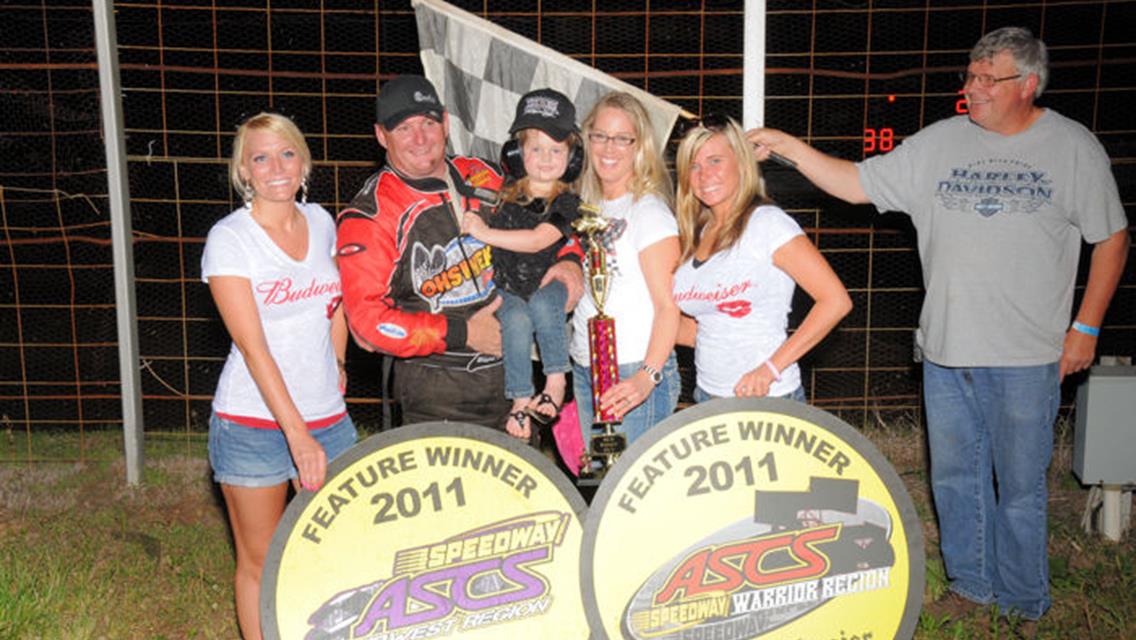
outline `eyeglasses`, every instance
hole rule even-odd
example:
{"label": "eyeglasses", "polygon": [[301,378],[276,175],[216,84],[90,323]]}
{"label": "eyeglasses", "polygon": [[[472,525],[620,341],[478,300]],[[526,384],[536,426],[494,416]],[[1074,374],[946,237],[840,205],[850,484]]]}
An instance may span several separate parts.
{"label": "eyeglasses", "polygon": [[636,138],[622,134],[610,135],[600,132],[588,132],[588,140],[594,145],[605,145],[609,142],[620,148],[628,148],[636,142]]}
{"label": "eyeglasses", "polygon": [[998,77],[988,74],[975,74],[965,71],[959,72],[959,77],[964,87],[968,85],[973,81],[983,88],[990,88],[999,83],[1010,80],[1021,78],[1022,74],[1018,74],[1002,77]]}

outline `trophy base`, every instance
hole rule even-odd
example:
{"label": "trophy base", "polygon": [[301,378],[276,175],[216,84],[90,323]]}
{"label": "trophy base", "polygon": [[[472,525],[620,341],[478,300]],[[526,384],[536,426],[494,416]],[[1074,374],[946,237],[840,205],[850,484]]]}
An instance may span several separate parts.
{"label": "trophy base", "polygon": [[603,428],[603,432],[592,436],[589,449],[581,455],[578,485],[583,486],[594,486],[599,484],[627,446],[626,435],[614,431],[611,423],[596,423],[594,426]]}
{"label": "trophy base", "polygon": [[617,433],[611,430],[610,425],[605,425],[605,432],[592,437],[590,445],[590,452],[592,457],[606,460],[610,459],[611,462],[618,458],[627,447],[626,435],[622,433]]}
{"label": "trophy base", "polygon": [[601,484],[606,474],[606,468],[597,468],[592,465],[592,458],[587,454],[581,455],[581,465],[579,474],[576,483],[579,488],[591,488],[593,490]]}
{"label": "trophy base", "polygon": [[[609,461],[603,458],[595,458],[587,453],[581,454],[581,464],[580,471],[577,481],[577,486],[581,488],[596,488],[602,483],[607,473],[614,464],[614,460]],[[598,460],[600,464],[594,464]]]}

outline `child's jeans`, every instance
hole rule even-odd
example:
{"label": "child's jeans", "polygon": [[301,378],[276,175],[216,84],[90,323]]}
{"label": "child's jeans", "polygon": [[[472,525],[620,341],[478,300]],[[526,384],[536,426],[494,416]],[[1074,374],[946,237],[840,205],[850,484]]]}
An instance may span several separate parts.
{"label": "child's jeans", "polygon": [[503,301],[496,314],[500,324],[505,375],[506,397],[511,399],[526,398],[534,395],[531,354],[534,332],[538,346],[544,374],[565,373],[571,369],[567,348],[568,342],[564,306],[568,295],[565,286],[556,280],[535,292],[527,302],[521,297],[504,291],[500,292]]}

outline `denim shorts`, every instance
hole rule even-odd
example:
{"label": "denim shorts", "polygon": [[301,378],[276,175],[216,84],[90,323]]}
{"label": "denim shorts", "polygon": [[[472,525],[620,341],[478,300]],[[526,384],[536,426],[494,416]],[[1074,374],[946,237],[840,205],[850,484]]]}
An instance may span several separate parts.
{"label": "denim shorts", "polygon": [[[210,463],[214,471],[213,479],[219,483],[244,487],[266,487],[278,485],[298,476],[285,438],[281,430],[248,427],[211,414],[208,447]],[[329,462],[352,446],[356,441],[356,431],[350,416],[345,414],[343,418],[330,426],[310,431],[311,435],[323,446]]]}

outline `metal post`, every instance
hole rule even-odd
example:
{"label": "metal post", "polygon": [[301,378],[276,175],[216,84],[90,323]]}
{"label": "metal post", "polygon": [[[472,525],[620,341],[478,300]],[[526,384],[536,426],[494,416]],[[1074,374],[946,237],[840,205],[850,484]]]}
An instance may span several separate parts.
{"label": "metal post", "polygon": [[102,117],[107,169],[108,191],[111,213],[111,228],[116,304],[116,324],[118,337],[127,482],[136,486],[140,481],[143,462],[143,429],[136,313],[132,232],[123,128],[116,32],[112,0],[95,0],[93,4]]}
{"label": "metal post", "polygon": [[766,41],[766,0],[746,0],[744,17],[743,84],[743,114],[742,125],[745,130],[764,125],[764,88]]}
{"label": "metal post", "polygon": [[1100,515],[1099,528],[1100,533],[1107,539],[1114,542],[1120,542],[1124,534],[1130,527],[1132,496],[1132,492],[1119,485],[1103,484],[1102,489],[1103,496]]}

